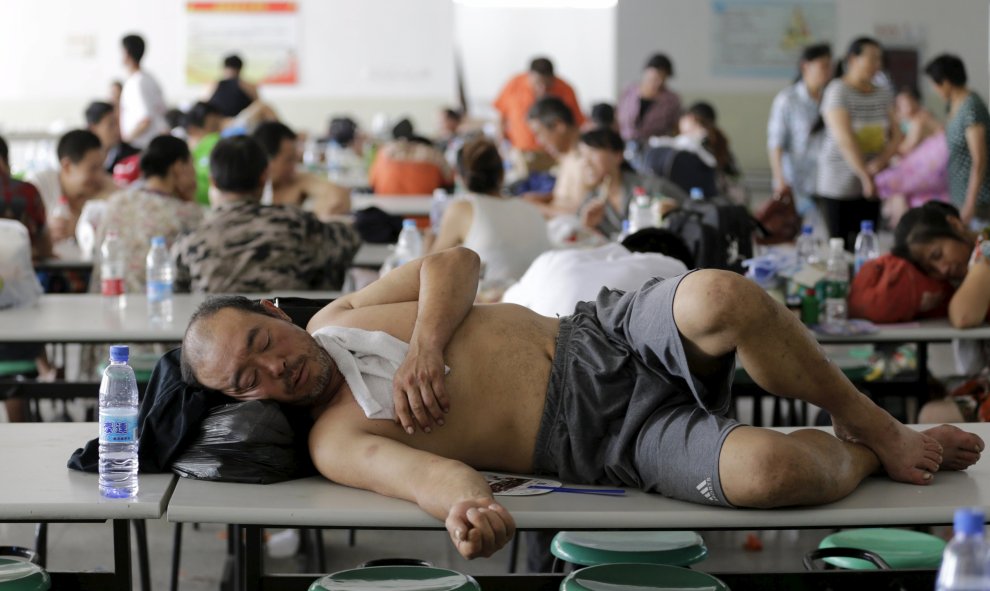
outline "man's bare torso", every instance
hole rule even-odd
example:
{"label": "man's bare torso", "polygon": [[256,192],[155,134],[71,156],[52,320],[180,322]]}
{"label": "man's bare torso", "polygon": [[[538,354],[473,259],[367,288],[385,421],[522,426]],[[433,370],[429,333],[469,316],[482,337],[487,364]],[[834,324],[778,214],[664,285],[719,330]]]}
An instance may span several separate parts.
{"label": "man's bare torso", "polygon": [[[475,306],[454,334],[444,353],[444,360],[451,370],[444,381],[451,405],[444,425],[427,434],[420,431],[410,436],[393,421],[367,419],[345,384],[318,419],[310,439],[311,448],[327,430],[356,429],[395,440],[414,448],[461,461],[473,467],[527,473],[531,471],[533,454],[547,390],[559,321],[538,315],[520,306],[499,304]],[[373,325],[357,326],[369,330],[381,330],[409,343],[417,312],[417,302],[382,305]],[[307,327],[312,332],[326,325],[318,322]]]}

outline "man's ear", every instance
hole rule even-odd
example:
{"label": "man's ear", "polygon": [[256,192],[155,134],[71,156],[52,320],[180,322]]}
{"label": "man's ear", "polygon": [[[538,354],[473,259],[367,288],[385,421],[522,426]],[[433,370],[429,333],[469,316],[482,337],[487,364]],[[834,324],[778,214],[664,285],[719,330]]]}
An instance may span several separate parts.
{"label": "man's ear", "polygon": [[272,301],[266,299],[262,299],[261,304],[269,315],[289,322],[292,322],[291,318],[282,310],[275,305]]}

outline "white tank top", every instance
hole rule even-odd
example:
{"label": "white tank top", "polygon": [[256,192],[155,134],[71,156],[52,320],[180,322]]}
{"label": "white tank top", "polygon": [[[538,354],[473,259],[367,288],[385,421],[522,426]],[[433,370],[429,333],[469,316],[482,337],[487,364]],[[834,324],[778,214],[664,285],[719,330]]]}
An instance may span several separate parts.
{"label": "white tank top", "polygon": [[536,207],[518,198],[502,198],[471,194],[461,197],[472,204],[473,210],[472,222],[463,245],[477,252],[485,266],[484,279],[497,281],[519,279],[538,255],[552,248],[543,216]]}

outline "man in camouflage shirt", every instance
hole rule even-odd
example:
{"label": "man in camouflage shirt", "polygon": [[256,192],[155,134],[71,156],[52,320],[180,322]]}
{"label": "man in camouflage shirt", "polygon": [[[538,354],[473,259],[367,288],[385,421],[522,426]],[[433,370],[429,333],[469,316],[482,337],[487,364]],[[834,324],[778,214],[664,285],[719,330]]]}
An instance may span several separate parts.
{"label": "man in camouflage shirt", "polygon": [[253,293],[277,290],[341,289],[347,268],[362,242],[351,224],[340,222],[321,222],[312,214],[290,205],[265,206],[260,203],[268,161],[260,145],[250,137],[233,137],[219,142],[213,150],[210,160],[211,179],[217,190],[213,198],[214,209],[198,229],[177,239],[171,252],[176,265],[176,290],[217,293]]}

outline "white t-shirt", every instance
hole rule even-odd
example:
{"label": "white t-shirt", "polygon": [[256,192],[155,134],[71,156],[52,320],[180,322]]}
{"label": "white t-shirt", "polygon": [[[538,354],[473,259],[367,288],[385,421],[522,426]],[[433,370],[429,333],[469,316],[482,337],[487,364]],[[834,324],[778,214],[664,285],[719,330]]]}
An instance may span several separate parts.
{"label": "white t-shirt", "polygon": [[57,204],[59,199],[62,195],[62,191],[58,169],[52,168],[32,172],[25,176],[25,180],[35,186],[38,190],[44,203],[47,215],[51,216]]}
{"label": "white t-shirt", "polygon": [[670,278],[684,273],[688,270],[681,261],[658,253],[632,253],[617,242],[595,248],[557,250],[544,253],[535,260],[519,282],[508,289],[503,296],[502,302],[520,304],[544,316],[563,316],[572,314],[577,303],[581,301],[594,301],[602,286],[627,291],[638,289],[648,280],[655,277]]}
{"label": "white t-shirt", "polygon": [[464,240],[463,246],[477,252],[485,267],[484,276],[485,281],[518,280],[538,256],[552,248],[543,216],[535,206],[521,199],[493,197],[473,194],[468,194],[462,198],[472,204],[473,212],[471,225]]}
{"label": "white t-shirt", "polygon": [[[161,88],[155,79],[151,75],[139,70],[129,76],[123,86],[120,101],[120,126],[123,137],[134,147],[144,150],[152,139],[169,131],[165,118],[166,106]],[[133,134],[140,122],[149,117],[152,124],[140,135],[133,138]]]}

